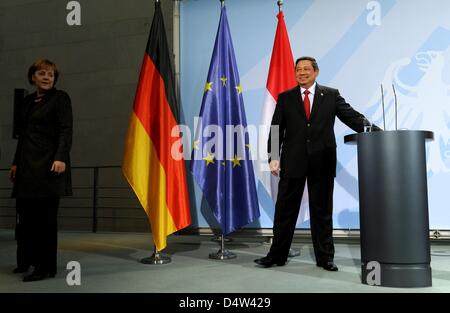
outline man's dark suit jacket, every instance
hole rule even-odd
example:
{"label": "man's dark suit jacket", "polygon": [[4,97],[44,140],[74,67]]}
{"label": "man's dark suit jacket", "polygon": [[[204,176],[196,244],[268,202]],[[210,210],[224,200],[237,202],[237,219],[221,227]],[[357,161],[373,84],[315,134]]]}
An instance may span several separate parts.
{"label": "man's dark suit jacket", "polygon": [[269,160],[280,160],[281,177],[297,178],[311,175],[325,177],[336,177],[336,142],[334,130],[335,118],[337,117],[345,124],[357,132],[363,132],[365,117],[353,109],[340,94],[338,90],[317,84],[311,111],[310,121],[307,121],[299,85],[280,94],[272,120],[272,126],[279,125],[279,151],[281,151],[281,159],[278,151],[271,152],[271,138],[276,135],[272,128],[269,138],[268,146]]}
{"label": "man's dark suit jacket", "polygon": [[[71,101],[67,93],[61,90],[51,89],[38,104],[34,102],[37,93],[29,94],[24,100],[21,112],[21,128],[19,132],[19,138],[13,164],[17,166],[16,177],[13,190],[13,197],[57,197],[72,194],[71,182],[70,151],[72,143],[73,123]],[[54,160],[66,162],[66,171],[59,175],[50,171]]]}

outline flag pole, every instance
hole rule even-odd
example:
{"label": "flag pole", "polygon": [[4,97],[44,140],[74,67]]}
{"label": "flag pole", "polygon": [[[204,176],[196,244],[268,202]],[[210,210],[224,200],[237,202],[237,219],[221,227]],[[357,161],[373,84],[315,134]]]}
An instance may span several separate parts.
{"label": "flag pole", "polygon": [[[301,255],[301,251],[299,250],[293,249],[292,246],[289,250],[288,257],[296,257]],[[283,0],[278,0],[277,3],[279,9],[279,13],[283,12],[282,7],[284,3]],[[272,244],[272,240],[268,240],[270,241],[268,243]]]}
{"label": "flag pole", "polygon": [[282,10],[283,0],[278,0],[277,3],[277,4],[279,8],[279,12],[283,11]]}
{"label": "flag pole", "polygon": [[[214,237],[210,240],[215,242],[219,242],[223,239],[221,237],[223,236],[219,235]],[[228,237],[224,237],[224,241],[227,242],[231,242],[232,240],[232,238]]]}
{"label": "flag pole", "polygon": [[218,252],[209,254],[209,258],[211,259],[220,260],[227,260],[236,258],[236,254],[233,253],[228,250],[225,249],[225,242],[223,232],[220,237],[221,237],[221,247]]}
{"label": "flag pole", "polygon": [[[225,250],[224,245],[224,240],[231,241],[231,238],[226,238],[225,240],[223,233],[217,238],[218,237],[216,237],[211,240],[215,241],[219,241],[220,239],[221,245],[221,249],[216,253],[211,253],[208,258],[215,259],[223,260],[228,259],[232,259],[236,257],[236,255],[227,250]],[[224,8],[225,4],[225,0],[219,0],[221,4],[221,8]]]}
{"label": "flag pole", "polygon": [[158,265],[167,264],[171,262],[171,257],[165,254],[161,253],[157,250],[156,245],[154,245],[154,253],[149,257],[141,259],[141,263],[145,264]]}

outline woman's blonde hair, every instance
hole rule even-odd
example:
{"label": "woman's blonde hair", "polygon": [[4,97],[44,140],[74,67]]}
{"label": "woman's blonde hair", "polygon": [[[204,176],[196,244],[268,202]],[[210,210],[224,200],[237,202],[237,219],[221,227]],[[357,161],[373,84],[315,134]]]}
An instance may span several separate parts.
{"label": "woman's blonde hair", "polygon": [[56,66],[56,64],[47,59],[38,59],[29,67],[28,74],[28,80],[31,85],[35,85],[32,79],[32,76],[38,71],[42,69],[49,69],[53,70],[54,74],[54,84],[56,84],[59,74],[59,72]]}

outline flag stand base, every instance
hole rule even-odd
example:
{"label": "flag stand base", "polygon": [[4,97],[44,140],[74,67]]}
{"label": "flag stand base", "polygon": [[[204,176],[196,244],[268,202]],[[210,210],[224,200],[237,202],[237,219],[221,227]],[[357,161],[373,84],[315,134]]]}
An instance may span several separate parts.
{"label": "flag stand base", "polygon": [[219,250],[217,253],[213,253],[209,254],[209,258],[211,259],[220,260],[227,260],[236,258],[236,254],[233,253],[228,250],[220,249]]}
{"label": "flag stand base", "polygon": [[[301,255],[301,251],[300,249],[296,250],[297,249],[290,248],[288,255],[288,257],[296,257]],[[266,241],[262,244],[266,244],[271,245],[273,241],[273,237],[268,237]]]}
{"label": "flag stand base", "polygon": [[298,250],[290,248],[289,252],[288,257],[296,257],[301,255],[301,251],[300,249]]}
{"label": "flag stand base", "polygon": [[226,260],[233,259],[237,257],[236,254],[233,253],[228,250],[225,249],[225,244],[224,246],[225,240],[223,233],[220,237],[221,247],[217,253],[213,253],[209,254],[209,258],[211,259],[220,260]]}
{"label": "flag stand base", "polygon": [[170,256],[164,255],[158,252],[154,253],[153,253],[151,257],[143,258],[140,262],[144,264],[151,264],[156,265],[167,264],[171,262],[171,260]]}
{"label": "flag stand base", "polygon": [[[211,241],[217,242],[221,242],[222,238],[221,238],[222,236],[220,235],[218,236],[216,236],[211,239]],[[228,237],[224,237],[224,242],[232,242],[232,238]]]}
{"label": "flag stand base", "polygon": [[267,237],[265,237],[265,242],[264,240],[263,244],[267,244],[271,245],[273,241],[273,237],[271,236]]}

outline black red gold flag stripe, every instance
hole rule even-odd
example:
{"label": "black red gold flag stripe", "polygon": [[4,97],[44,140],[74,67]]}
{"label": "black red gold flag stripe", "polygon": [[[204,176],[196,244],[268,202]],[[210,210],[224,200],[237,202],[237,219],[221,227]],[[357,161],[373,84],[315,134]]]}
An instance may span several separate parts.
{"label": "black red gold flag stripe", "polygon": [[176,99],[174,81],[169,52],[160,2],[155,2],[155,11],[148,41],[142,65],[126,140],[122,170],[130,185],[133,189],[148,217],[151,225],[154,242],[158,251],[164,249],[167,244],[166,236],[190,225],[191,221],[188,192],[186,181],[186,172],[183,158],[173,157],[172,152],[172,146],[181,144],[181,136],[178,128],[179,108]]}

